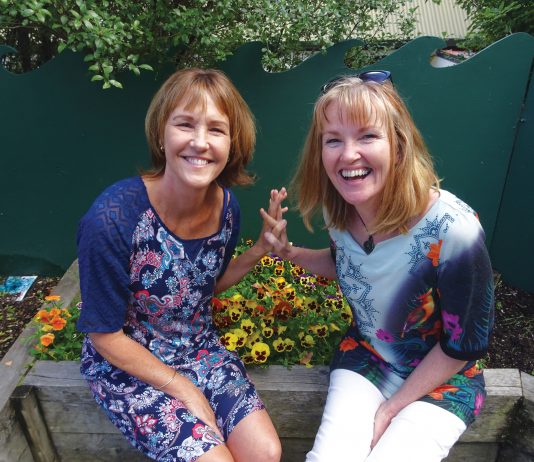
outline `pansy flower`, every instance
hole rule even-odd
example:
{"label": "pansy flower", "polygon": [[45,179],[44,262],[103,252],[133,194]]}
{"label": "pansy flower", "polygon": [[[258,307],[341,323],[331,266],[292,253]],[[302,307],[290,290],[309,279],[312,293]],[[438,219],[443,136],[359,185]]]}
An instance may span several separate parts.
{"label": "pansy flower", "polygon": [[258,342],[253,345],[251,352],[252,357],[253,356],[255,362],[260,363],[265,363],[270,354],[270,350],[269,346],[265,343],[261,342]]}
{"label": "pansy flower", "polygon": [[292,351],[293,348],[296,342],[289,338],[285,338],[287,339],[284,339],[285,351],[288,352]]}
{"label": "pansy flower", "polygon": [[315,341],[311,335],[309,334],[304,334],[302,331],[299,335],[301,346],[305,348],[311,348],[315,345]]}
{"label": "pansy flower", "polygon": [[268,255],[265,255],[265,256],[261,258],[260,262],[263,267],[270,267],[274,265],[274,259]]}
{"label": "pansy flower", "polygon": [[229,332],[228,332],[223,335],[220,338],[221,343],[225,346],[227,350],[232,351],[236,349],[238,340],[238,336],[233,333]]}
{"label": "pansy flower", "polygon": [[269,327],[267,326],[262,329],[262,333],[265,338],[270,338],[274,333],[274,331],[272,327]]}
{"label": "pansy flower", "polygon": [[237,322],[241,317],[242,315],[242,308],[238,306],[231,307],[228,313],[230,317],[233,322]]}
{"label": "pansy flower", "polygon": [[283,339],[280,337],[273,341],[273,346],[276,351],[280,353],[284,351],[285,351],[285,344]]}
{"label": "pansy flower", "polygon": [[251,335],[256,326],[250,319],[246,319],[242,321],[240,327],[249,335]]}

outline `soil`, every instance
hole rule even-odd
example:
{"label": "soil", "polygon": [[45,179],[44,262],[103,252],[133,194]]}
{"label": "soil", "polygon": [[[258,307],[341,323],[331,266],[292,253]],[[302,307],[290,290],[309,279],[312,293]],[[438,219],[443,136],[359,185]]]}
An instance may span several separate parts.
{"label": "soil", "polygon": [[[497,275],[496,293],[495,325],[488,353],[484,360],[486,368],[517,368],[534,376],[534,293],[529,293],[504,284]],[[0,295],[0,360],[19,335],[41,306],[44,298],[58,282],[59,278],[38,277],[22,301],[18,302],[12,297],[5,295]]]}

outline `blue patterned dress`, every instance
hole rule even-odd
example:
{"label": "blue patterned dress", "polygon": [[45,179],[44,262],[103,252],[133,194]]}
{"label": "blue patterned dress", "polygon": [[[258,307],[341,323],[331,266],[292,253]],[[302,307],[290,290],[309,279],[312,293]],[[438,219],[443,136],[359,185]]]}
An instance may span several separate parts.
{"label": "blue patterned dress", "polygon": [[[162,361],[189,379],[204,393],[215,413],[218,425],[226,439],[239,421],[251,413],[264,407],[239,358],[222,345],[212,322],[211,301],[216,280],[225,271],[236,244],[239,230],[239,205],[230,190],[224,190],[225,203],[219,231],[204,239],[182,240],[168,230],[151,205],[142,178],[134,177],[116,183],[101,194],[81,221],[78,234],[78,252],[83,306],[78,324],[80,332],[115,332],[121,329]],[[163,461],[193,461],[221,442],[209,427],[190,413],[182,402],[113,366],[100,355],[86,335],[82,351],[81,373],[87,381],[96,400],[114,424],[134,446],[153,459]]]}
{"label": "blue patterned dress", "polygon": [[352,309],[354,322],[340,343],[332,362],[332,368],[343,368],[357,372],[369,380],[388,398],[396,392],[408,376],[438,342],[446,355],[467,362],[466,366],[445,383],[421,399],[452,412],[469,425],[480,411],[485,395],[483,374],[476,361],[486,353],[493,322],[493,273],[484,241],[484,232],[473,210],[449,192],[441,190],[439,198],[425,215],[410,231],[379,243],[368,256],[348,232],[329,229],[341,289]]}

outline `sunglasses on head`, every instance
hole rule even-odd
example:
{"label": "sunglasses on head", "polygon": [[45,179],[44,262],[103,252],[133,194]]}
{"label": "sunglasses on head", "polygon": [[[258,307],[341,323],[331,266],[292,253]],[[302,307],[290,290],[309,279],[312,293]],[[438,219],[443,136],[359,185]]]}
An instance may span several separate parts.
{"label": "sunglasses on head", "polygon": [[[381,84],[388,80],[391,76],[391,72],[383,70],[373,70],[354,75],[354,77],[357,77],[363,81],[366,82],[370,81]],[[353,77],[349,75],[345,75],[343,76],[338,76],[332,79],[326,83],[321,87],[321,93],[323,95],[336,86],[347,77]]]}

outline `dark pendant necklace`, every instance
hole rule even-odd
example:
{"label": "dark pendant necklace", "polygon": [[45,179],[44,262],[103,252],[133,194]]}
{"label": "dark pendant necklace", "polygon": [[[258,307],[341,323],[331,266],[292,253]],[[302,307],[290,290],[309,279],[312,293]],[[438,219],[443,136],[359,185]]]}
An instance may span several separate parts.
{"label": "dark pendant necklace", "polygon": [[368,238],[363,244],[363,248],[366,254],[368,255],[374,250],[375,246],[373,236],[374,235],[370,234],[365,224],[365,223],[359,214],[358,215],[365,229],[368,234]]}
{"label": "dark pendant necklace", "polygon": [[373,238],[374,237],[370,234],[368,238],[363,244],[363,248],[366,254],[368,255],[374,250],[375,246]]}

